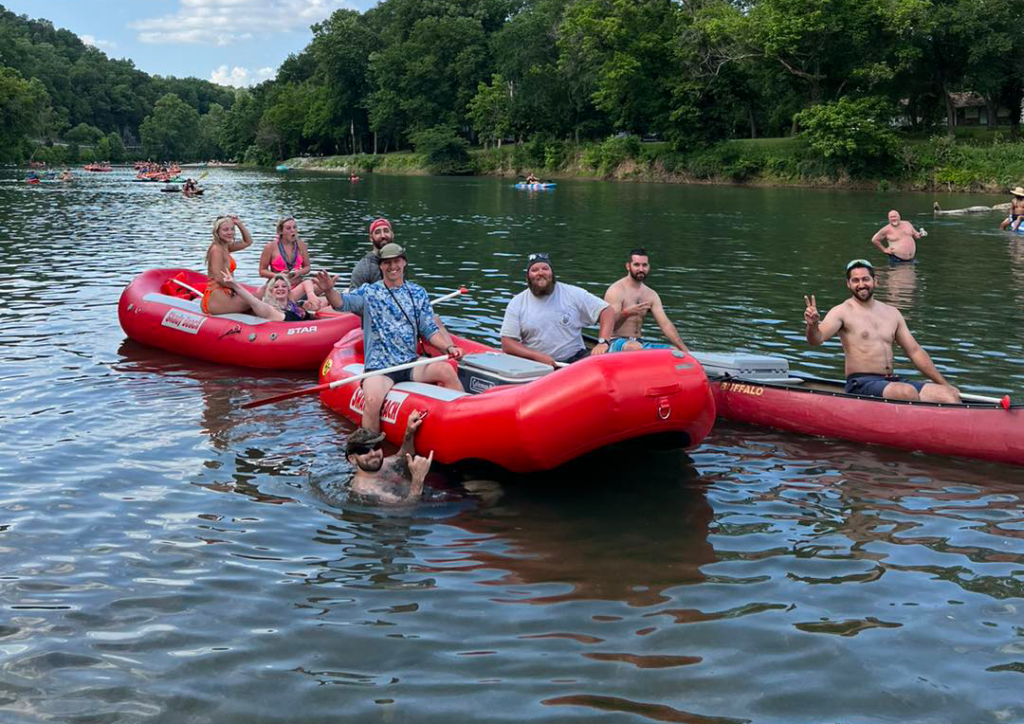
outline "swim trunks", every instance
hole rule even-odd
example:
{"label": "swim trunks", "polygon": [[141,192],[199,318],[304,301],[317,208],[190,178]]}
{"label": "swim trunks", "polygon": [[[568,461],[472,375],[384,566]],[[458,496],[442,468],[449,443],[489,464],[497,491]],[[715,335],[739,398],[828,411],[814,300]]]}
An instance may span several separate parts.
{"label": "swim trunks", "polygon": [[[412,381],[412,369],[404,369],[382,375],[391,379],[395,384]],[[361,387],[365,379],[360,382]]]}
{"label": "swim trunks", "polygon": [[928,383],[903,379],[898,375],[883,375],[864,373],[855,373],[847,376],[844,392],[848,394],[877,397],[882,397],[885,389],[888,384],[895,382],[910,384],[919,392]]}
{"label": "swim trunks", "polygon": [[672,349],[671,345],[659,343],[644,342],[634,337],[617,337],[612,339],[607,352],[620,352],[624,350],[625,345],[631,342],[640,342],[642,345],[642,349]]}
{"label": "swim trunks", "polygon": [[904,259],[897,256],[893,254],[887,254],[888,259],[890,264],[912,264],[916,263],[916,259],[913,258],[909,259]]}

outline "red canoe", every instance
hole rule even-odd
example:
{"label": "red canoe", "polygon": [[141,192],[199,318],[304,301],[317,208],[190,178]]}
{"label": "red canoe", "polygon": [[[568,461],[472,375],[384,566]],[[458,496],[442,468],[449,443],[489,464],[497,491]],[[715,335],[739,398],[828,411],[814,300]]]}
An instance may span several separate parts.
{"label": "red canoe", "polygon": [[698,354],[712,382],[718,416],[726,419],[791,432],[870,443],[940,455],[968,457],[1024,466],[1024,406],[974,402],[956,405],[901,401],[845,394],[842,382],[803,376],[790,376],[786,360],[772,357]]}
{"label": "red canoe", "polygon": [[361,323],[357,315],[329,313],[307,322],[273,322],[248,314],[208,315],[201,311],[198,300],[191,297],[185,288],[170,281],[176,278],[201,293],[205,288],[207,275],[186,269],[153,269],[139,275],[122,291],[117,312],[122,329],[133,340],[178,354],[223,364],[269,369],[317,369],[335,342]]}
{"label": "red canoe", "polygon": [[[455,338],[467,353],[458,370],[467,392],[455,392],[422,383],[399,383],[388,394],[382,410],[382,429],[392,443],[399,444],[412,410],[430,411],[416,439],[417,450],[424,454],[432,450],[436,461],[447,464],[472,460],[485,461],[515,472],[532,472],[553,468],[602,447],[637,438],[688,449],[698,446],[710,430],[715,416],[710,387],[702,369],[693,357],[674,350],[654,350],[594,356],[557,371],[546,365],[505,354],[470,340]],[[321,384],[344,379],[363,372],[362,330],[356,328],[335,346],[321,368]],[[322,403],[359,425],[363,400],[358,381],[321,392]]]}

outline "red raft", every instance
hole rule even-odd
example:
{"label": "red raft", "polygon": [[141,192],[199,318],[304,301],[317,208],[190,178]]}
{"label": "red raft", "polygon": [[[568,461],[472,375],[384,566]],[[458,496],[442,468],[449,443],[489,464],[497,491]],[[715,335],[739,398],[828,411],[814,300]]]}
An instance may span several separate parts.
{"label": "red raft", "polygon": [[[702,369],[693,357],[674,350],[653,350],[595,356],[558,370],[533,361],[508,355],[473,341],[455,338],[467,353],[457,370],[467,392],[456,392],[431,385],[412,382],[399,383],[389,392],[382,408],[382,429],[392,443],[399,444],[412,410],[430,411],[416,438],[416,449],[424,455],[433,450],[435,461],[448,464],[466,461],[484,461],[515,472],[532,472],[551,469],[601,447],[642,437],[654,443],[687,449],[696,447],[709,432],[715,418],[711,389]],[[363,372],[362,329],[356,329],[337,343],[321,368],[321,384],[344,379]],[[323,404],[359,425],[363,407],[362,389],[356,381],[320,393]]]}
{"label": "red raft", "polygon": [[122,292],[118,308],[119,321],[124,332],[135,341],[175,353],[216,363],[267,369],[316,369],[338,339],[360,325],[360,319],[351,313],[329,313],[304,322],[274,322],[249,314],[208,315],[202,312],[197,298],[174,280],[178,280],[201,293],[205,288],[207,275],[186,269],[153,269],[140,274]]}
{"label": "red raft", "polygon": [[957,405],[889,400],[843,393],[844,383],[802,375],[790,376],[787,360],[775,357],[698,354],[698,358],[704,366],[711,381],[718,415],[724,419],[791,432],[881,445],[939,455],[967,457],[1024,466],[1024,406],[997,403],[969,402]]}

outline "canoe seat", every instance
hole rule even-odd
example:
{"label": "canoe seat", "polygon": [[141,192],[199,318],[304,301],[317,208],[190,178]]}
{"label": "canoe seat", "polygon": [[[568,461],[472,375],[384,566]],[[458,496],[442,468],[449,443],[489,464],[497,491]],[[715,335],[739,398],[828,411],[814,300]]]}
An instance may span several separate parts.
{"label": "canoe seat", "polygon": [[156,292],[150,292],[143,297],[144,301],[164,304],[205,316],[228,319],[253,326],[266,323],[270,320],[250,314],[236,313],[217,315],[206,315],[201,309],[199,302],[180,298]]}

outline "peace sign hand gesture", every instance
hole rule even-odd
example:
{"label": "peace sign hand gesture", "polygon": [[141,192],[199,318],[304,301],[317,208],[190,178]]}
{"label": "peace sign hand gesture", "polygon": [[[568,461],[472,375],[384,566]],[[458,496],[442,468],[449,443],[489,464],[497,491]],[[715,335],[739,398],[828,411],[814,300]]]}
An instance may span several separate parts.
{"label": "peace sign hand gesture", "polygon": [[805,306],[804,317],[806,324],[810,327],[817,326],[820,321],[820,315],[816,305],[815,295],[804,295]]}

